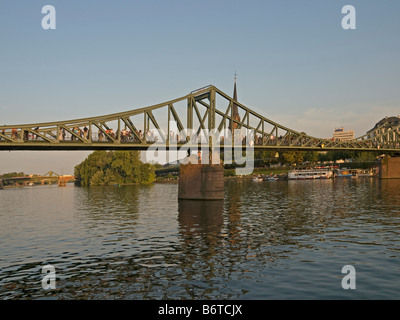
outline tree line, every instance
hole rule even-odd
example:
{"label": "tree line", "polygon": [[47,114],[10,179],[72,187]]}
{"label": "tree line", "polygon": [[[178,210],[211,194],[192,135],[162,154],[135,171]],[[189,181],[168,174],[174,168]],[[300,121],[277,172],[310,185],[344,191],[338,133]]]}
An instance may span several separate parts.
{"label": "tree line", "polygon": [[24,177],[27,175],[23,172],[9,172],[11,173],[7,173],[0,175],[0,179],[4,179],[18,177]]}
{"label": "tree line", "polygon": [[355,162],[374,162],[381,153],[375,152],[347,151],[343,150],[319,152],[317,151],[288,151],[282,152],[257,150],[254,153],[255,164],[259,166],[278,163],[290,165],[295,164],[300,164],[305,162],[309,163],[326,162],[334,162],[343,159],[351,159]]}

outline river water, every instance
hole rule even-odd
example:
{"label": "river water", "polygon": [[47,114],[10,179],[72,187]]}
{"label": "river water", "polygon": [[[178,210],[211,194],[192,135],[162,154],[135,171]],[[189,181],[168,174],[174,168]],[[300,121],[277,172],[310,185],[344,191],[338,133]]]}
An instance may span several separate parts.
{"label": "river water", "polygon": [[[155,184],[147,186],[98,187],[79,188],[72,185],[62,188],[51,186],[0,189],[0,299],[238,299],[400,299],[400,180],[381,180],[373,178],[332,180],[255,182],[251,180],[231,180],[225,182],[225,200],[208,202],[194,201],[177,201],[178,184]],[[52,265],[55,271],[55,289],[44,290],[42,286],[42,267]],[[354,266],[355,274],[351,281],[356,285],[355,289],[343,289],[341,280],[348,275],[341,272],[344,265]]]}

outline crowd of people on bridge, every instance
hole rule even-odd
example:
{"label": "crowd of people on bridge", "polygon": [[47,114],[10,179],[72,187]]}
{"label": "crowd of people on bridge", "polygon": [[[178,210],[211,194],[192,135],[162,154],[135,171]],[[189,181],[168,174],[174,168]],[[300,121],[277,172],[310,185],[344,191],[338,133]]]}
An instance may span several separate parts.
{"label": "crowd of people on bridge", "polygon": [[[72,128],[60,127],[58,135],[52,131],[44,130],[40,131],[38,127],[31,129],[2,129],[0,136],[0,141],[6,141],[9,136],[12,140],[37,141],[44,141],[47,136],[48,139],[55,138],[61,141],[68,141],[89,140],[93,142],[113,142],[118,141],[121,143],[154,143],[168,139],[168,143],[184,144],[189,140],[195,143],[204,143],[208,141],[205,134],[204,136],[200,130],[198,135],[195,131],[191,136],[187,136],[182,132],[178,132],[170,131],[168,136],[164,136],[160,131],[156,129],[143,131],[135,128],[133,131],[126,128],[114,131],[112,128],[106,127],[98,130],[97,134],[90,131],[86,125],[82,128],[76,126]],[[330,141],[335,142],[335,138],[329,139],[314,139],[304,136],[299,136],[292,134],[277,136],[256,133],[254,137],[250,139],[239,131],[235,130],[233,138],[235,144],[239,144],[252,146],[256,145],[261,146],[309,146],[307,147],[316,146],[322,148]],[[353,145],[357,144],[366,148],[399,148],[400,146],[393,143],[382,146],[378,141],[362,141],[352,142]],[[220,145],[232,143],[232,137],[225,136],[220,136]]]}

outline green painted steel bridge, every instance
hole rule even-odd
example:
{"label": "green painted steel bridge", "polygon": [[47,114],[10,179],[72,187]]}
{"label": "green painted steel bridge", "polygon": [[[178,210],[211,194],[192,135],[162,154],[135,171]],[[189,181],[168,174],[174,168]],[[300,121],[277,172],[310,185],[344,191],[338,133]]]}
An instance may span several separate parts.
{"label": "green painted steel bridge", "polygon": [[[194,91],[180,98],[155,105],[123,112],[100,116],[64,121],[16,125],[8,125],[0,126],[0,150],[145,150],[156,143],[159,149],[165,149],[178,148],[182,146],[195,147],[199,145],[202,133],[211,131],[226,132],[230,129],[253,132],[251,145],[256,149],[273,149],[280,150],[284,149],[301,150],[352,150],[367,151],[400,152],[400,139],[398,129],[387,126],[377,134],[372,137],[365,135],[349,141],[336,141],[332,139],[324,139],[310,136],[303,132],[299,132],[276,123],[238,102],[236,98],[236,84],[233,98],[211,85]],[[231,137],[232,145],[235,137]]]}

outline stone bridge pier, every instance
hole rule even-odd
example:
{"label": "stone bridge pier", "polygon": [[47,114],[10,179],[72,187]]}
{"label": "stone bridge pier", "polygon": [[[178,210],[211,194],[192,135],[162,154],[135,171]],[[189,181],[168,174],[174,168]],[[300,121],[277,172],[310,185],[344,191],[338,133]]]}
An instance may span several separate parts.
{"label": "stone bridge pier", "polygon": [[400,179],[400,156],[394,157],[388,156],[386,156],[381,160],[379,174],[381,179],[386,179],[395,178]]}
{"label": "stone bridge pier", "polygon": [[224,168],[222,164],[214,164],[210,161],[211,164],[196,163],[198,159],[191,156],[185,160],[190,162],[189,163],[180,165],[178,199],[183,200],[224,200]]}

